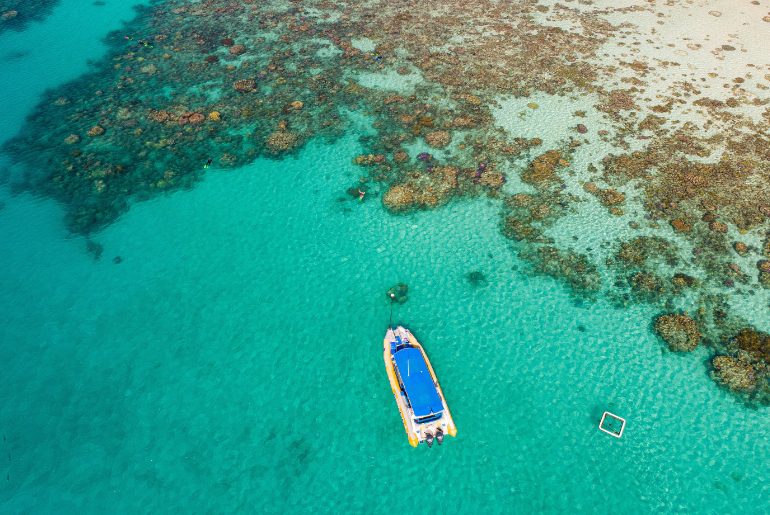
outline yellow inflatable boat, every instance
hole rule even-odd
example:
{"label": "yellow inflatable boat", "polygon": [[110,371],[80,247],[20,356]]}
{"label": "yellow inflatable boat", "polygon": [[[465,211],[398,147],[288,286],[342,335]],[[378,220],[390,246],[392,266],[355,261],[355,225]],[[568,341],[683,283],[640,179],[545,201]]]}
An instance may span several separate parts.
{"label": "yellow inflatable boat", "polygon": [[435,440],[441,445],[445,435],[456,436],[457,430],[442,391],[432,367],[421,345],[410,331],[402,326],[387,329],[384,341],[384,361],[391,388],[401,415],[403,423],[410,445],[417,447],[420,442],[425,442],[430,448]]}

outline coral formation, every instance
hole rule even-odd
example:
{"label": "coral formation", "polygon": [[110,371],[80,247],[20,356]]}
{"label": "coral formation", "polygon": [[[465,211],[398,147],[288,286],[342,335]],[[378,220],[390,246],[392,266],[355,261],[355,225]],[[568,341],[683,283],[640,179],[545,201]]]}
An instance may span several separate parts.
{"label": "coral formation", "polygon": [[654,325],[655,330],[658,334],[667,344],[672,351],[683,352],[688,352],[693,350],[697,347],[701,336],[696,321],[685,314],[675,313],[661,315],[657,318]]}
{"label": "coral formation", "polygon": [[522,180],[528,183],[541,186],[560,181],[558,173],[559,168],[569,165],[562,157],[561,153],[556,150],[550,150],[536,157],[530,164],[527,170],[522,173]]}
{"label": "coral formation", "polygon": [[583,185],[584,190],[596,196],[604,206],[609,207],[620,205],[624,203],[626,198],[625,194],[612,188],[602,189],[598,187],[595,183],[589,182]]}
{"label": "coral formation", "polygon": [[298,144],[298,135],[286,130],[279,129],[269,134],[265,143],[268,153],[272,155],[276,155],[290,151]]}
{"label": "coral formation", "polygon": [[451,134],[447,131],[441,130],[429,132],[425,136],[425,140],[430,147],[437,148],[443,148],[450,144],[451,138]]}
{"label": "coral formation", "polygon": [[565,280],[575,292],[589,293],[599,291],[601,287],[601,277],[596,266],[592,264],[586,256],[570,250],[561,250],[552,246],[542,246],[537,249],[535,254],[527,257],[534,263],[538,272]]}
{"label": "coral formation", "polygon": [[757,331],[751,328],[743,328],[733,337],[733,343],[737,348],[750,354],[754,360],[761,360],[770,365],[770,335]]}
{"label": "coral formation", "polygon": [[728,388],[739,392],[746,391],[753,391],[756,387],[757,383],[753,368],[747,363],[737,358],[721,355],[713,357],[712,363],[714,375],[717,381],[723,384]]}
{"label": "coral formation", "polygon": [[750,327],[743,327],[728,340],[725,350],[728,354],[718,355],[712,359],[712,374],[717,381],[733,391],[750,393],[752,400],[765,404],[770,402],[770,335],[756,330]]}

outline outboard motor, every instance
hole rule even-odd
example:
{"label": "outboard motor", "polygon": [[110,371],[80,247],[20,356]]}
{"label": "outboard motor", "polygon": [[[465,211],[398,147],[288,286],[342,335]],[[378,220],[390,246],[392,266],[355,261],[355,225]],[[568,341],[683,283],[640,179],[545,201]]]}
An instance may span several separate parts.
{"label": "outboard motor", "polygon": [[435,436],[438,443],[440,446],[442,443],[444,438],[444,434],[442,430],[440,428],[438,429],[437,430]]}
{"label": "outboard motor", "polygon": [[426,442],[429,448],[431,448],[434,440],[434,435],[430,433],[426,433]]}

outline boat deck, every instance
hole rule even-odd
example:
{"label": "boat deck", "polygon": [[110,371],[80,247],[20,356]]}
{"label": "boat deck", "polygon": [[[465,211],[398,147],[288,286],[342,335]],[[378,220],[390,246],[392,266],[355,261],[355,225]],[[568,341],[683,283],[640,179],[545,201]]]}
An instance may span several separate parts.
{"label": "boat deck", "polygon": [[[415,447],[422,441],[431,441],[433,436],[440,430],[444,435],[456,436],[457,431],[445,398],[429,360],[422,347],[413,334],[399,325],[395,330],[388,329],[384,342],[384,359],[389,380],[410,444]],[[401,358],[396,357],[394,362],[392,343],[396,341],[396,336],[407,341],[410,347],[399,350],[396,354],[407,351]],[[410,397],[408,401],[402,392],[398,377],[399,370],[401,374],[406,366],[408,379],[403,383]],[[412,416],[422,417],[441,412],[441,417],[435,420],[423,423],[416,422]],[[409,407],[409,400],[414,405]],[[410,368],[416,366],[415,372]],[[419,351],[419,355],[413,354]]]}

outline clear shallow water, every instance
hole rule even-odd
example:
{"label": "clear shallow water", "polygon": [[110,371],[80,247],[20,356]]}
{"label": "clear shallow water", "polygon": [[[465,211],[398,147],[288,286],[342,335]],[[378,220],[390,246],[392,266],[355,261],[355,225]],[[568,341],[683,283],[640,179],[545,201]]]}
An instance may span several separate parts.
{"label": "clear shallow water", "polygon": [[[3,435],[0,474],[0,512],[172,512],[423,511],[442,508],[450,512],[557,511],[679,511],[765,513],[770,509],[769,412],[746,410],[710,381],[700,360],[663,352],[647,326],[651,314],[642,308],[616,310],[603,303],[578,305],[554,280],[528,277],[498,231],[498,205],[485,200],[456,203],[436,212],[397,217],[386,215],[377,202],[337,201],[358,174],[349,157],[357,153],[356,133],[333,146],[311,143],[296,159],[258,162],[234,173],[213,171],[197,189],[142,203],[96,238],[106,249],[98,263],[85,251],[85,241],[65,235],[58,206],[24,196],[0,195],[6,206],[0,213],[0,431]],[[394,319],[408,323],[428,349],[456,418],[460,434],[440,448],[409,448],[381,364],[381,338],[390,314],[384,291],[398,280],[410,284],[410,301],[395,310]],[[597,431],[596,423],[605,407],[629,418],[625,436],[619,442]],[[12,104],[31,107],[47,81],[30,75],[30,87],[17,90]],[[464,276],[475,269],[484,272],[489,284],[473,289]],[[72,66],[94,57],[104,28],[89,32],[89,55]],[[54,17],[30,30],[54,39]],[[22,122],[15,117],[4,118],[3,138],[10,136]],[[51,86],[71,76],[64,69],[48,78]],[[112,3],[98,13],[127,12]],[[88,29],[90,6],[77,22]],[[22,64],[2,64],[3,73]]]}

